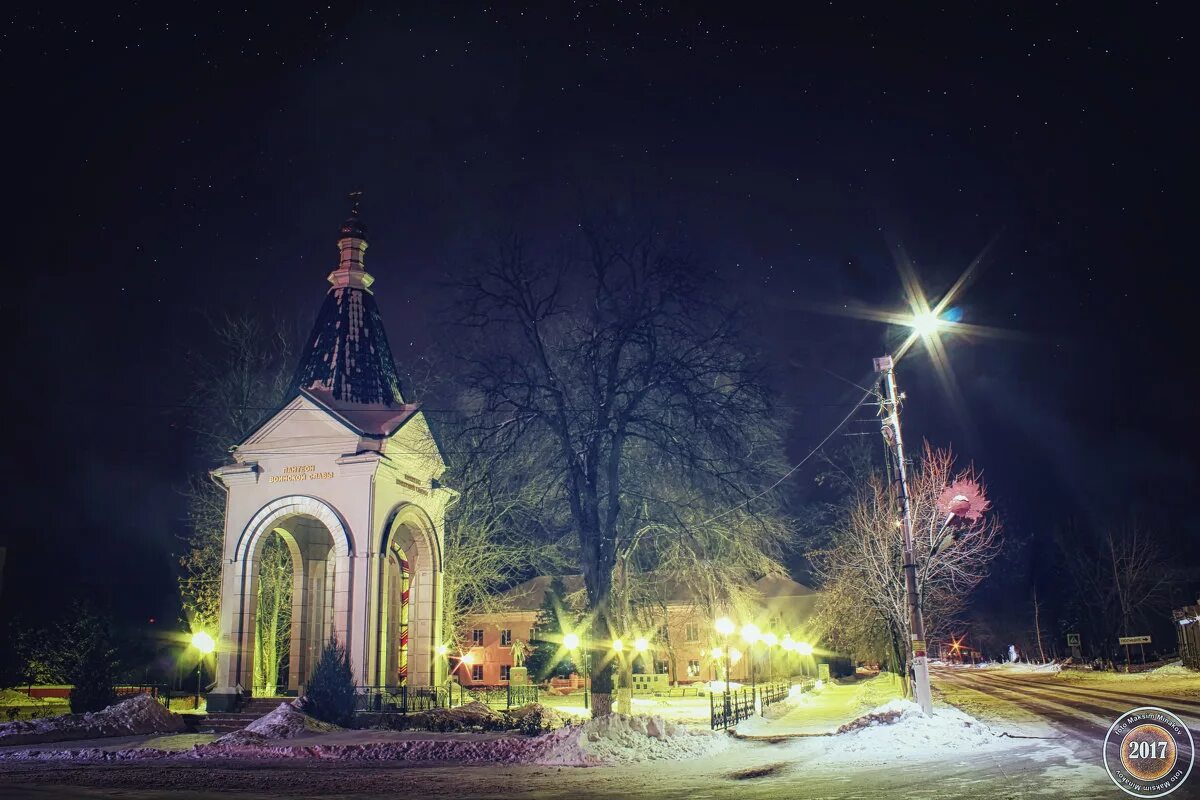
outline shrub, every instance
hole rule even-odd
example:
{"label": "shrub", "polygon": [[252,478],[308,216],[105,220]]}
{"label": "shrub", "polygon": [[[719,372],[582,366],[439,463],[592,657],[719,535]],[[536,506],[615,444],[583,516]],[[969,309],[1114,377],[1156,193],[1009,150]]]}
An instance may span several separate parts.
{"label": "shrub", "polygon": [[347,726],[353,718],[356,702],[356,686],[354,682],[348,653],[345,648],[335,637],[331,636],[330,640],[326,643],[305,687],[305,693],[300,703],[301,711],[319,720],[341,726]]}

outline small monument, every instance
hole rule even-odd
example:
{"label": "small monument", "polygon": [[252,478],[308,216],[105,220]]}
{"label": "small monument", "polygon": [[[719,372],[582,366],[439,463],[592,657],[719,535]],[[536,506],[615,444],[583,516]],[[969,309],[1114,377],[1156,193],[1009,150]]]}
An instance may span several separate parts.
{"label": "small monument", "polygon": [[510,647],[511,659],[512,662],[509,673],[509,684],[512,686],[521,686],[528,685],[529,681],[528,676],[528,670],[524,665],[526,654],[525,644],[517,638]]}

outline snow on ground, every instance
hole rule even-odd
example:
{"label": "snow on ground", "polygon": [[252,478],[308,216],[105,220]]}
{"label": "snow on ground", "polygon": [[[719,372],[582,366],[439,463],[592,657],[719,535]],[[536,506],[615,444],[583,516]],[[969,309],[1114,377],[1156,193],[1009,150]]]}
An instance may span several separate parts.
{"label": "snow on ground", "polygon": [[274,710],[247,725],[244,729],[227,734],[216,740],[215,744],[234,744],[238,745],[257,744],[272,741],[289,739],[316,733],[324,733],[341,730],[339,726],[322,722],[300,711],[295,701],[282,703]]}
{"label": "snow on ground", "polygon": [[978,665],[980,669],[993,670],[1016,674],[1059,674],[1062,670],[1061,665],[1055,662],[1050,662],[1043,664],[1020,662],[1001,662]]}
{"label": "snow on ground", "polygon": [[817,681],[813,689],[804,693],[799,685],[792,687],[787,698],[769,706],[764,711],[738,723],[736,733],[743,736],[767,736],[781,732],[775,723],[790,714],[802,714],[806,709],[810,709],[820,702],[819,696],[824,687],[823,681]]}
{"label": "snow on ground", "polygon": [[605,764],[625,764],[649,761],[684,760],[711,755],[727,748],[731,739],[725,735],[706,730],[696,730],[656,716],[630,716],[614,714],[590,720],[582,725],[570,725],[544,738],[548,743],[547,749],[535,754],[535,763],[551,765],[578,766],[593,766]]}
{"label": "snow on ground", "polygon": [[896,699],[875,708],[866,714],[842,726],[834,736],[813,737],[796,742],[802,750],[814,752],[818,761],[832,763],[886,763],[901,760],[938,760],[986,748],[1002,748],[1014,746],[1015,740],[1003,738],[984,723],[952,707],[936,707],[931,717],[924,715],[917,704],[907,700]]}
{"label": "snow on ground", "polygon": [[54,717],[0,724],[0,746],[64,741],[144,734],[183,731],[184,723],[180,717],[164,708],[156,699],[146,694],[140,694],[97,712],[82,714],[70,714]]}

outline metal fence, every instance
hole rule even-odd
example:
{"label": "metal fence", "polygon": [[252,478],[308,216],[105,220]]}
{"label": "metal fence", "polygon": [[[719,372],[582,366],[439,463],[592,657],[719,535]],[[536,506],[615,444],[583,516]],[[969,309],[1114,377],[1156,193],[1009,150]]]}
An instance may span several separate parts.
{"label": "metal fence", "polygon": [[755,688],[743,688],[724,693],[716,692],[710,694],[710,725],[712,730],[727,729],[741,721],[749,718],[754,715],[756,694]]}
{"label": "metal fence", "polygon": [[356,711],[370,713],[397,713],[404,714],[451,706],[452,699],[457,699],[460,705],[462,701],[461,688],[456,693],[458,698],[453,698],[451,693],[455,687],[448,689],[444,687],[372,686],[363,686],[358,688],[356,699]]}
{"label": "metal fence", "polygon": [[371,686],[359,687],[357,696],[356,711],[366,713],[382,713],[405,714],[431,710],[435,708],[451,708],[471,702],[479,702],[495,707],[510,708],[538,701],[538,688],[533,685],[518,686],[467,688],[452,683],[445,687]]}
{"label": "metal fence", "polygon": [[774,682],[768,684],[760,685],[759,690],[759,700],[760,712],[765,714],[765,710],[770,706],[787,698],[791,687],[787,682]]}
{"label": "metal fence", "polygon": [[529,684],[515,686],[510,684],[507,688],[507,707],[510,708],[538,702],[538,686]]}

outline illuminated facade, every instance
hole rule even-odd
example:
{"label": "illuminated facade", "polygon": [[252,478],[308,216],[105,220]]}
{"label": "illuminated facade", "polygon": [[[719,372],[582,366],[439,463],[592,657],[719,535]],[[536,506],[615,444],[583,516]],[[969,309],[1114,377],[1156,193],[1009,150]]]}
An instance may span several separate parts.
{"label": "illuminated facade", "polygon": [[402,398],[397,373],[363,259],[368,242],[356,205],[338,236],[339,264],[328,276],[330,286],[283,406],[232,448],[232,461],[211,473],[227,490],[220,629],[216,651],[217,687],[208,700],[210,711],[232,707],[239,689],[253,686],[259,559],[267,535],[277,532],[288,547],[293,571],[291,635],[285,688],[299,692],[324,643],[333,635],[347,648],[358,685],[436,685],[446,680],[444,659],[436,655],[441,638],[443,521],[446,510],[457,494],[438,483],[446,464],[420,407]]}
{"label": "illuminated facade", "polygon": [[[684,684],[713,679],[720,673],[719,656],[714,658],[713,647],[720,648],[724,640],[714,631],[714,622],[689,586],[675,585],[665,606],[652,615],[651,630],[624,632],[628,647],[639,637],[646,638],[649,647],[637,657],[639,672],[667,674],[669,682]],[[502,608],[496,612],[477,615],[465,620],[463,653],[470,653],[469,663],[456,662],[455,673],[464,685],[507,685],[508,671],[512,664],[512,642],[528,643],[551,579],[542,575],[510,589],[501,597]],[[799,641],[813,634],[813,615],[820,595],[812,589],[785,577],[764,577],[755,582],[752,603],[743,616],[781,638],[787,634]],[[760,644],[753,648],[758,675],[798,673],[806,666],[798,657]],[[564,576],[564,587],[570,604],[581,609],[585,604],[582,575]],[[749,679],[749,657],[739,657],[730,674],[734,680]],[[752,649],[734,637],[727,643],[747,653]]]}

